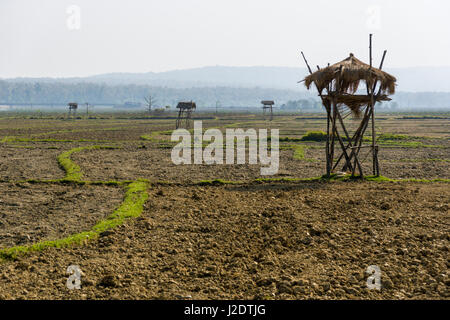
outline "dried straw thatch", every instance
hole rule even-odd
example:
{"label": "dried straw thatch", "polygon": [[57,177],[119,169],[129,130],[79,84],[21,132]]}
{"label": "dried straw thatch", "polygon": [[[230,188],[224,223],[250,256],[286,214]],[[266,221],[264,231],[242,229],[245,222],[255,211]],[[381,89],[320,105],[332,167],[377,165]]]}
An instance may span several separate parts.
{"label": "dried straw thatch", "polygon": [[377,80],[381,89],[381,93],[386,94],[393,94],[395,91],[395,86],[396,78],[393,76],[379,69],[369,66],[353,56],[351,52],[349,57],[339,62],[321,69],[308,76],[304,79],[306,87],[309,89],[314,82],[321,93],[325,88],[330,87],[332,91],[338,91],[343,93],[354,94],[358,89],[360,81],[364,80],[371,89]]}
{"label": "dried straw thatch", "polygon": [[176,108],[181,109],[196,109],[196,103],[191,101],[189,102],[179,102],[177,106],[176,107]]}
{"label": "dried straw thatch", "polygon": [[[335,98],[337,105],[346,105],[352,112],[354,117],[359,118],[362,107],[369,104],[371,101],[371,95],[357,95],[343,94],[335,97],[326,95],[321,96],[328,101],[328,105],[332,105],[333,98]],[[374,97],[374,101],[378,102],[383,101],[389,101],[391,100],[386,94],[382,94]]]}

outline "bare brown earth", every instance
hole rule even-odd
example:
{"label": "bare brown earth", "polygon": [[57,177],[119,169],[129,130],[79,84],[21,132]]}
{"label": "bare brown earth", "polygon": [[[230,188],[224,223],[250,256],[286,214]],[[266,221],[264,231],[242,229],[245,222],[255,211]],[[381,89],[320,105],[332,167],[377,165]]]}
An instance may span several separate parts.
{"label": "bare brown earth", "polygon": [[[335,183],[283,183],[219,186],[215,187],[157,186],[149,190],[150,198],[141,217],[109,232],[85,246],[65,249],[52,249],[22,257],[17,261],[0,264],[0,298],[12,298],[61,299],[65,298],[108,299],[112,298],[131,299],[242,299],[369,298],[418,299],[449,298],[449,234],[448,211],[449,187],[444,183]],[[67,277],[66,268],[72,264],[78,264],[83,271],[82,290],[68,290],[65,285]],[[367,290],[365,269],[371,265],[378,265],[382,272],[382,291]]]}
{"label": "bare brown earth", "polygon": [[[150,179],[151,186],[142,216],[101,234],[98,239],[68,248],[54,248],[19,256],[16,261],[0,260],[0,299],[309,299],[449,299],[449,237],[449,184],[444,182],[254,182],[260,176],[260,165],[174,165],[170,159],[169,136],[163,132],[174,128],[174,119],[120,119],[110,114],[87,120],[0,118],[0,248],[58,239],[86,230],[115,210],[123,199],[123,189],[111,186],[52,182],[26,183],[20,180],[51,180],[64,178],[65,173],[56,160],[58,155],[72,148],[95,145],[120,147],[116,149],[92,149],[73,153],[70,158],[81,168],[84,180],[97,181]],[[381,175],[397,179],[450,179],[450,145],[449,118],[428,118],[386,114],[379,117],[376,128],[378,132],[408,135],[407,139],[380,146]],[[272,178],[309,178],[323,175],[325,170],[323,143],[298,141],[307,131],[325,129],[325,119],[319,115],[278,116],[270,123],[254,115],[221,115],[216,119],[204,120],[204,127],[279,128],[281,138],[289,137],[295,140],[281,142],[279,173]],[[382,272],[382,291],[367,290],[365,270],[371,265],[378,265]],[[66,268],[73,264],[79,265],[83,272],[81,290],[68,290]],[[219,179],[241,182],[237,184],[201,186],[191,182]],[[304,147],[304,159],[296,159],[290,147]],[[365,172],[371,173],[370,154],[364,163]]]}
{"label": "bare brown earth", "polygon": [[[120,149],[104,150],[87,150],[73,155],[74,161],[80,164],[87,180],[122,180],[143,178],[155,181],[190,182],[211,179],[237,180],[246,181],[261,178],[260,164],[254,165],[247,164],[241,165],[174,165],[171,159],[171,149],[158,148],[144,142],[140,144],[124,146]],[[450,160],[448,156],[448,149],[440,148],[416,148],[412,150],[408,148],[387,148],[381,148],[380,154],[382,174],[390,178],[445,179],[450,179]],[[321,144],[302,144],[306,147],[304,160],[298,160],[293,157],[294,150],[280,150],[280,164],[278,172],[274,177],[304,178],[321,176],[324,172],[325,155]],[[365,150],[363,167],[368,174],[372,174],[370,156]],[[146,148],[142,148],[143,144]]]}
{"label": "bare brown earth", "polygon": [[[171,149],[151,148],[142,149],[140,146],[127,146],[127,147],[115,150],[96,150],[92,152],[88,151],[78,153],[73,156],[74,161],[81,164],[82,169],[87,179],[94,180],[106,180],[115,179],[119,180],[143,178],[155,181],[190,182],[211,179],[240,180],[252,180],[257,178],[261,178],[260,168],[260,164],[254,165],[247,164],[239,165],[234,164],[212,165],[175,165],[171,159]],[[292,150],[282,150],[280,153],[280,167],[279,174],[274,177],[291,177],[295,175],[299,177],[307,177],[311,172],[300,167],[292,157]],[[319,170],[320,163],[304,163]]]}
{"label": "bare brown earth", "polygon": [[13,180],[38,179],[46,180],[64,178],[64,171],[59,166],[57,160],[57,155],[63,151],[56,149],[49,149],[42,146],[36,148],[30,145],[25,147],[5,145],[0,144],[0,180],[6,181]]}
{"label": "bare brown earth", "polygon": [[116,187],[87,185],[83,186],[75,185],[15,183],[0,183],[1,192],[0,199],[0,249],[20,245],[30,244],[45,240],[56,240],[80,232],[88,230],[100,220],[110,215],[121,202],[123,197],[123,189]]}

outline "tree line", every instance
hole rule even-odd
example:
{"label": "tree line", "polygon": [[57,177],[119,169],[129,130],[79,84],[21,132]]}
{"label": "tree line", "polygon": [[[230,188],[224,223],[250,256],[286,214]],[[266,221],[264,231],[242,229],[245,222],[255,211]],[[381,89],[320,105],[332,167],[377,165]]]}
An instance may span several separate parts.
{"label": "tree line", "polygon": [[174,106],[180,101],[195,101],[198,107],[214,107],[218,101],[221,106],[247,107],[252,106],[259,107],[261,100],[275,100],[278,104],[310,94],[291,90],[257,88],[207,87],[179,88],[159,87],[132,84],[126,85],[112,85],[88,83],[49,83],[45,82],[25,83],[0,81],[0,103],[7,104],[65,104],[73,102],[109,105],[122,104],[126,102],[134,102],[146,104],[145,98],[151,94],[157,101],[156,107]]}
{"label": "tree line", "polygon": [[[296,111],[305,110],[318,111],[322,110],[320,99],[314,94],[307,91],[280,89],[274,89],[258,87],[251,88],[239,87],[205,87],[177,88],[130,84],[124,85],[112,85],[82,82],[76,83],[46,82],[26,82],[4,81],[0,80],[0,104],[21,104],[50,105],[55,104],[64,105],[70,102],[110,105],[121,104],[128,102],[133,102],[145,104],[145,98],[151,94],[157,101],[155,108],[159,107],[174,106],[180,101],[195,101],[198,107],[214,107],[218,104],[222,107],[261,107],[260,100],[275,100],[276,110]],[[450,92],[398,92],[392,96],[392,101],[377,104],[379,109],[392,110],[409,110],[413,109],[434,110],[450,110]]]}

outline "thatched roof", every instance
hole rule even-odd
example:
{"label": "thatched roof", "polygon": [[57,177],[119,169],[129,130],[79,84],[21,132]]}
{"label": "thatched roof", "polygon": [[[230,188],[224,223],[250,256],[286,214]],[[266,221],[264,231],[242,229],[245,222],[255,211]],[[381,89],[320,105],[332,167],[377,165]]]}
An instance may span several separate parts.
{"label": "thatched roof", "polygon": [[196,109],[196,103],[191,101],[189,102],[179,102],[177,106],[176,107],[176,108],[183,109]]}
{"label": "thatched roof", "polygon": [[[371,95],[357,95],[343,94],[335,97],[326,95],[322,95],[322,98],[328,101],[328,103],[330,106],[335,98],[338,105],[346,105],[352,112],[355,117],[359,119],[361,109],[364,105],[368,105],[371,101]],[[388,101],[392,101],[387,95],[382,94],[374,97],[375,102]]]}
{"label": "thatched roof", "polygon": [[351,52],[349,57],[339,62],[321,69],[304,78],[306,87],[309,89],[311,84],[315,83],[320,91],[321,92],[331,84],[331,90],[336,91],[336,85],[339,84],[338,87],[339,91],[351,94],[353,94],[357,91],[360,81],[364,80],[371,88],[376,80],[381,87],[381,93],[386,94],[393,94],[395,91],[395,86],[396,78],[393,76],[381,70],[364,63],[358,59],[357,60]]}

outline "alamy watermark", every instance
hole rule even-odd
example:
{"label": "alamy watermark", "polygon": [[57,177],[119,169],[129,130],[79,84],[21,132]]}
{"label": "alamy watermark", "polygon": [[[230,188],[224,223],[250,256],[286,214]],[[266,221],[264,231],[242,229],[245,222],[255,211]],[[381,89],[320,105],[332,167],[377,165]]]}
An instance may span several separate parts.
{"label": "alamy watermark", "polygon": [[66,284],[67,288],[71,290],[76,289],[81,289],[81,278],[82,272],[79,266],[77,265],[71,265],[67,268],[66,272],[71,275],[67,278]]}
{"label": "alamy watermark", "polygon": [[367,286],[369,290],[374,290],[372,289],[381,290],[381,272],[380,268],[376,265],[371,265],[366,269],[366,273],[370,275],[367,279]]}
{"label": "alamy watermark", "polygon": [[[225,135],[225,164],[246,164],[246,142],[248,139],[248,164],[257,164],[258,162],[263,166],[260,170],[261,175],[272,175],[277,174],[279,166],[279,129],[270,129],[270,155],[268,148],[268,129],[259,129],[259,133],[254,129],[235,129],[227,128]],[[208,129],[203,134],[202,121],[194,121],[193,145],[191,132],[185,129],[179,129],[172,131],[171,140],[177,142],[181,140],[172,150],[171,155],[172,162],[177,165],[182,164],[192,164],[192,148],[193,150],[193,164],[224,164],[224,137],[222,131],[218,129]],[[204,148],[203,149],[204,142],[211,142]]]}
{"label": "alamy watermark", "polygon": [[81,9],[79,6],[75,5],[71,5],[66,8],[66,13],[68,16],[66,20],[66,25],[69,30],[79,30],[81,27]]}
{"label": "alamy watermark", "polygon": [[381,28],[381,7],[378,5],[371,5],[373,6],[369,6],[366,10],[367,17],[366,22],[366,27],[371,30],[380,30]]}

